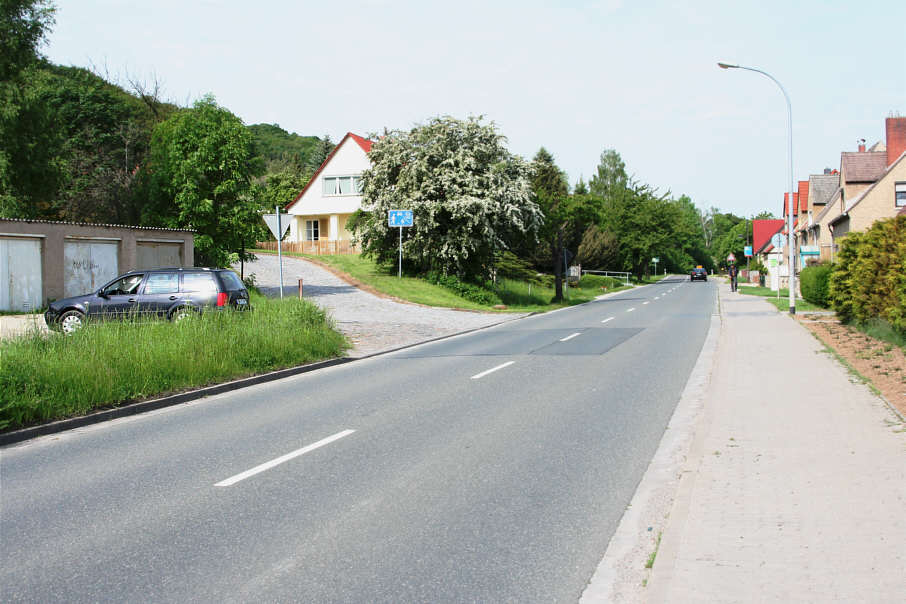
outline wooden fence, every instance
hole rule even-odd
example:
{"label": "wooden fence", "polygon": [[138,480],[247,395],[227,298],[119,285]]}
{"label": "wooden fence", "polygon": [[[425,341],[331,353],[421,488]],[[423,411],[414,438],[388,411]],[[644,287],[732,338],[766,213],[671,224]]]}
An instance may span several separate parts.
{"label": "wooden fence", "polygon": [[[291,242],[281,242],[281,251],[320,255],[355,254],[361,252],[358,247],[351,245],[350,241],[346,240],[338,240],[334,241],[324,240],[317,240],[313,241]],[[256,248],[277,251],[277,245],[276,241],[256,242]]]}

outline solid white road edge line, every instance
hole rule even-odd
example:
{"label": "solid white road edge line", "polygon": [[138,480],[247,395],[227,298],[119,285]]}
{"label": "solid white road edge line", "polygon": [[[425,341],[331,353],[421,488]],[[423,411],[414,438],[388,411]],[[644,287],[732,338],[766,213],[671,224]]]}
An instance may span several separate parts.
{"label": "solid white road edge line", "polygon": [[504,368],[515,363],[515,361],[510,361],[480,373],[472,376],[471,379],[479,379],[491,373]]}
{"label": "solid white road edge line", "polygon": [[614,319],[614,317],[610,317],[601,321],[601,323],[606,323]]}
{"label": "solid white road edge line", "polygon": [[582,334],[580,332],[576,332],[564,338],[560,339],[560,342],[565,342]]}
{"label": "solid white road edge line", "polygon": [[297,450],[229,478],[215,484],[214,486],[221,487],[231,486],[245,479],[270,469],[285,462],[338,440],[355,432],[355,430],[349,429],[340,432]]}

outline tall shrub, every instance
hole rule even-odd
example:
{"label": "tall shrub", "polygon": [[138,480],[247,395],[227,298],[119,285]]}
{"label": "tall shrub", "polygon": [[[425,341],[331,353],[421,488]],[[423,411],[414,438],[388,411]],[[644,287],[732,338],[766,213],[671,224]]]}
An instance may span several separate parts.
{"label": "tall shrub", "polygon": [[829,290],[832,308],[836,311],[841,320],[864,323],[876,318],[884,319],[902,333],[906,333],[906,215],[876,222],[866,232],[849,234],[844,240],[831,274]]}
{"label": "tall shrub", "polygon": [[806,267],[802,270],[800,276],[800,285],[803,298],[807,301],[818,306],[827,307],[829,295],[828,288],[832,265],[828,263],[824,263]]}

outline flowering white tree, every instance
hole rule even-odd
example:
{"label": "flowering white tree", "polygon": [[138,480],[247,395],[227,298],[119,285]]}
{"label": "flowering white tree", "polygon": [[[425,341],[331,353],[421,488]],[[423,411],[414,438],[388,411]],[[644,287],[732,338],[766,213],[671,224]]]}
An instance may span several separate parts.
{"label": "flowering white tree", "polygon": [[497,254],[507,248],[517,236],[536,236],[543,217],[533,198],[529,165],[519,157],[510,154],[503,145],[505,138],[497,133],[493,124],[481,124],[481,117],[464,120],[436,118],[407,132],[391,131],[375,142],[369,154],[371,168],[363,173],[363,210],[354,221],[354,240],[361,245],[364,253],[384,262],[396,260],[399,231],[388,226],[388,210],[413,210],[414,226],[403,229],[403,261],[417,272],[436,270],[466,278],[487,276]]}

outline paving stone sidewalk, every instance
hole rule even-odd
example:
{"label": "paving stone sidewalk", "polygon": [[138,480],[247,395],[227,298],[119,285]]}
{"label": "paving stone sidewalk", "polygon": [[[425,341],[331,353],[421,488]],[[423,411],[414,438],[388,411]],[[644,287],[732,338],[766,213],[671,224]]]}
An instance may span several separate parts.
{"label": "paving stone sidewalk", "polygon": [[800,325],[759,298],[732,293],[724,283],[719,285],[722,326],[715,365],[691,452],[681,473],[679,490],[643,599],[650,602],[905,602],[906,594],[906,427],[882,400],[855,379]]}
{"label": "paving stone sidewalk", "polygon": [[[284,296],[298,296],[298,279],[303,279],[303,296],[327,310],[336,322],[338,327],[353,342],[354,348],[348,352],[348,356],[359,357],[432,339],[516,319],[526,315],[514,313],[483,313],[428,307],[403,303],[377,296],[353,286],[317,264],[296,257],[283,257]],[[256,260],[244,266],[245,276],[253,274],[258,287],[266,296],[279,296],[279,263],[276,255],[258,254]]]}

